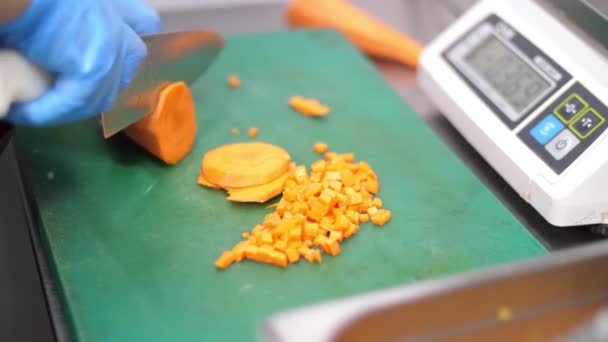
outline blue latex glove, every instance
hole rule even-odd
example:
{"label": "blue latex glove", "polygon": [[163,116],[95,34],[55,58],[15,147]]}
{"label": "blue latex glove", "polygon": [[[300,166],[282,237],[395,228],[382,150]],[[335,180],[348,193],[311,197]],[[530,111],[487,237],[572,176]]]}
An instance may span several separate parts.
{"label": "blue latex glove", "polygon": [[16,124],[37,126],[63,124],[91,117],[110,108],[119,93],[133,78],[139,64],[146,54],[146,47],[136,32],[143,33],[152,33],[160,30],[160,22],[154,11],[138,0],[31,0],[31,4],[22,15],[10,23],[0,26],[0,46],[18,50],[29,60],[55,75],[55,81],[51,90],[34,101],[13,106],[6,119]]}

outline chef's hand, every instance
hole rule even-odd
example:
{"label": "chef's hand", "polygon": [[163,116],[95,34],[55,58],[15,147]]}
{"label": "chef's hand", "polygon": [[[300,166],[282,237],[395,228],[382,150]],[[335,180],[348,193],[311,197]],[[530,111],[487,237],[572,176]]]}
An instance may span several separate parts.
{"label": "chef's hand", "polygon": [[160,31],[160,21],[156,13],[140,0],[31,0],[30,4],[20,16],[8,23],[0,26],[0,47],[16,49],[30,61],[40,66],[54,75],[54,83],[49,91],[33,101],[12,106],[6,119],[16,124],[38,126],[68,123],[88,118],[109,109],[119,93],[132,79],[141,61],[147,53],[146,48],[138,34],[154,33]]}

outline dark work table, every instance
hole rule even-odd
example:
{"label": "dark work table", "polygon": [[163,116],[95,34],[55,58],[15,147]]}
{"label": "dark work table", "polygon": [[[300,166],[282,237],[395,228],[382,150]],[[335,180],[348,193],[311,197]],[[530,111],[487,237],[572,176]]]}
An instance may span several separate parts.
{"label": "dark work table", "polygon": [[[61,309],[55,294],[53,279],[48,270],[43,250],[40,246],[38,232],[31,218],[33,214],[26,190],[27,180],[21,179],[16,155],[12,141],[12,131],[9,126],[0,124],[0,341],[37,341],[70,340],[62,318]],[[558,228],[550,225],[517,195],[441,115],[416,85],[414,71],[390,63],[374,62],[378,70],[406,102],[412,106],[437,134],[514,214],[546,248],[552,251],[581,245],[602,238],[584,229]],[[280,2],[273,4],[244,6],[162,13],[165,29],[169,31],[194,28],[215,30],[223,34],[240,34],[284,29],[283,17],[284,3]],[[381,2],[372,0],[356,0],[352,1],[383,20],[424,43],[429,41],[474,1],[468,0],[386,0]]]}

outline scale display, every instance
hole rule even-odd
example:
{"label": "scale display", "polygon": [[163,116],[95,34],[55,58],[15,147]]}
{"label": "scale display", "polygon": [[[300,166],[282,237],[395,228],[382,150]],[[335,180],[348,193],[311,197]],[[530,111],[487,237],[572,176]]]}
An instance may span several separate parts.
{"label": "scale display", "polygon": [[509,128],[513,129],[529,115],[553,93],[568,82],[571,78],[570,74],[561,67],[513,28],[495,15],[491,15],[468,32],[459,40],[454,43],[443,55],[448,62],[476,93]]}
{"label": "scale display", "polygon": [[519,56],[510,49],[494,35],[490,35],[481,43],[464,57],[464,61],[470,65],[472,69],[476,72],[517,112],[521,112],[553,86]]}

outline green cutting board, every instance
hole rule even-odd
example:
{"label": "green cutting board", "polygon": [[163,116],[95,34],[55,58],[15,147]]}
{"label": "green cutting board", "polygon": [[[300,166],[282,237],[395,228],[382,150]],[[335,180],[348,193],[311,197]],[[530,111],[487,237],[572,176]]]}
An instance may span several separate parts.
{"label": "green cutting board", "polygon": [[[39,129],[20,128],[16,131],[19,157],[38,209],[40,229],[56,276],[69,321],[77,338],[82,341],[246,341],[255,339],[259,325],[271,314],[281,310],[477,268],[486,267],[547,253],[540,244],[391,89],[371,64],[336,32],[323,30],[269,33],[231,37],[213,67],[192,86],[198,113],[198,135],[194,151],[176,167],[166,166],[120,135],[107,141],[103,140],[97,119],[62,127]],[[381,229],[365,223],[358,234],[344,243],[340,257],[325,256],[321,265],[302,262],[284,269],[247,261],[221,272],[212,265],[220,253],[240,240],[240,233],[258,224],[269,210],[265,206],[228,203],[223,192],[200,187],[195,183],[204,152],[223,143],[253,140],[245,134],[231,135],[230,128],[238,128],[244,133],[250,125],[261,129],[257,140],[278,144],[287,149],[297,163],[308,165],[320,157],[310,149],[315,141],[325,140],[335,152],[355,152],[357,159],[370,162],[379,176],[385,207],[393,211],[393,220]],[[293,112],[286,103],[289,96],[296,94],[317,98],[333,107],[330,116],[310,119]],[[235,90],[227,87],[226,76],[233,71],[242,78],[242,88]]]}

